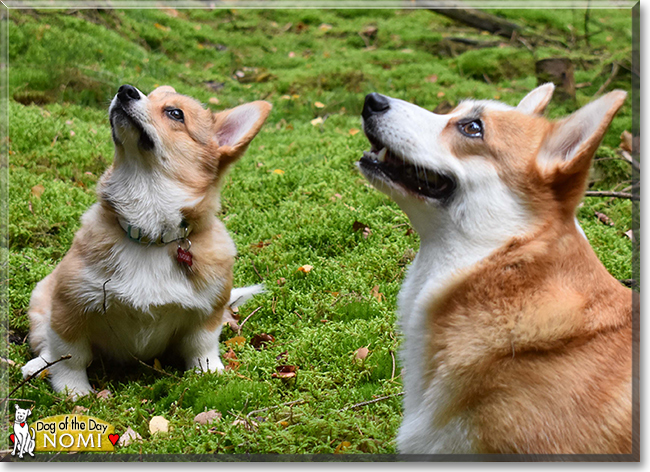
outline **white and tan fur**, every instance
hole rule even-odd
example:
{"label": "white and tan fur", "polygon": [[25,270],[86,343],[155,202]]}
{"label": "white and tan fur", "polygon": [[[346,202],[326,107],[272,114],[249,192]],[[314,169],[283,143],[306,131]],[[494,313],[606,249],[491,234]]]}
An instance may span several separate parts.
{"label": "white and tan fur", "polygon": [[[386,110],[364,118],[365,131],[376,150],[371,154],[376,164],[381,147],[405,163],[454,177],[456,189],[446,201],[425,197],[360,165],[360,169],[374,186],[391,196],[407,214],[421,241],[421,248],[408,271],[398,298],[398,319],[405,338],[401,355],[404,372],[404,417],[396,442],[401,453],[631,453],[631,345],[632,293],[608,274],[593,252],[574,216],[585,186],[591,158],[626,94],[620,91],[610,92],[561,121],[551,122],[540,116],[553,95],[552,83],[535,88],[516,108],[492,101],[465,101],[447,115],[438,115],[397,99],[388,98]],[[458,130],[469,114],[476,114],[484,129],[481,137],[468,137]]]}
{"label": "white and tan fur", "polygon": [[[25,377],[68,354],[72,357],[47,368],[55,391],[67,391],[76,398],[93,391],[85,372],[95,349],[119,361],[148,360],[173,346],[184,359],[187,367],[211,371],[222,371],[218,344],[224,310],[228,304],[241,304],[262,289],[257,286],[231,290],[236,249],[224,225],[215,215],[220,208],[219,187],[229,166],[240,157],[261,128],[271,109],[268,102],[254,102],[213,114],[194,99],[180,94],[168,86],[159,87],[147,96],[131,86],[127,96],[123,86],[113,100],[109,112],[115,146],[114,163],[101,178],[97,188],[98,200],[82,217],[82,224],[69,251],[52,273],[38,283],[32,294],[29,310],[31,347],[38,356],[23,367]],[[118,217],[141,229],[144,235],[153,240],[163,233],[177,230],[183,221],[189,225],[193,264],[190,270],[176,260],[178,241],[162,245],[139,243],[129,239],[119,223]],[[182,110],[182,120],[173,119],[170,110]]]}

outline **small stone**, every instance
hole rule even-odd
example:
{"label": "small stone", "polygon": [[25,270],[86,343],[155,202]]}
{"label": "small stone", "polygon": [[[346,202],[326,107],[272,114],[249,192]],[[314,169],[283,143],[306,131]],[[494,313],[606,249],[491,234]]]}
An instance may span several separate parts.
{"label": "small stone", "polygon": [[194,421],[200,424],[205,425],[218,421],[222,418],[222,414],[215,410],[210,410],[198,414],[194,417]]}

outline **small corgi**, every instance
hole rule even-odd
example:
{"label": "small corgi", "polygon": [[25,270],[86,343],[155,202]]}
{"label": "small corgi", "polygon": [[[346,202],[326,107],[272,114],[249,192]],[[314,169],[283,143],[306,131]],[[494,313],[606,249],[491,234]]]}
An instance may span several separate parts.
{"label": "small corgi", "polygon": [[366,97],[362,115],[364,130],[372,148],[357,162],[361,172],[374,187],[392,197],[407,214],[422,244],[405,278],[398,299],[398,320],[405,339],[401,359],[404,369],[404,417],[396,440],[400,453],[521,453],[525,454],[632,453],[632,339],[633,293],[610,275],[594,253],[574,216],[583,195],[592,158],[612,119],[627,97],[625,91],[612,91],[557,122],[541,117],[555,90],[550,82],[532,90],[515,108],[496,101],[464,101],[447,115],[438,115],[403,101],[374,93]]}
{"label": "small corgi", "polygon": [[[257,101],[213,114],[192,98],[179,94],[170,86],[159,86],[147,96],[133,86],[123,85],[112,100],[109,113],[115,150],[114,162],[101,178],[97,189],[98,201],[82,216],[82,224],[69,251],[51,274],[37,284],[32,294],[29,308],[31,348],[39,356],[22,367],[23,376],[29,376],[47,366],[54,391],[67,391],[75,398],[93,392],[86,371],[96,349],[120,361],[151,359],[172,345],[183,358],[188,369],[198,368],[204,371],[221,371],[223,367],[219,354],[219,338],[224,310],[228,304],[239,304],[262,290],[261,285],[232,290],[233,267],[236,248],[224,225],[214,214],[220,209],[219,188],[227,169],[243,154],[266,120],[272,107],[269,102]],[[55,362],[68,354],[71,359]]]}

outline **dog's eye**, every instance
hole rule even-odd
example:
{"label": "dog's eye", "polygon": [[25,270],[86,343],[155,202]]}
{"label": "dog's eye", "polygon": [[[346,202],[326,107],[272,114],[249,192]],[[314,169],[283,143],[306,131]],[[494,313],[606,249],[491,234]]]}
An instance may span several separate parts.
{"label": "dog's eye", "polygon": [[483,136],[483,128],[481,120],[471,120],[473,121],[459,123],[459,128],[462,134],[469,137],[476,138]]}
{"label": "dog's eye", "polygon": [[172,119],[177,121],[184,122],[184,115],[182,110],[178,109],[168,109],[166,110],[165,110],[168,116]]}

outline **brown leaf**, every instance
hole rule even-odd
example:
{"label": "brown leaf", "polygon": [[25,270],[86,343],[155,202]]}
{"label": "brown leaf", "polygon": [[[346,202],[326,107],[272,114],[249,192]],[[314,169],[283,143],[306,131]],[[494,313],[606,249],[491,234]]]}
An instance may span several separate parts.
{"label": "brown leaf", "polygon": [[220,421],[222,417],[221,413],[215,410],[211,410],[203,412],[197,414],[194,418],[194,422],[204,425],[211,424],[209,423]]}
{"label": "brown leaf", "polygon": [[232,426],[242,426],[248,431],[256,431],[259,424],[254,421],[249,419],[241,419],[239,418],[234,421],[233,420]]}
{"label": "brown leaf", "polygon": [[222,355],[223,359],[237,359],[237,357],[233,349],[231,348]]}
{"label": "brown leaf", "polygon": [[369,226],[364,223],[358,222],[360,221],[355,221],[353,224],[352,228],[354,232],[361,231],[359,230],[367,231],[365,230],[370,231]]}
{"label": "brown leaf", "polygon": [[259,350],[263,349],[266,345],[275,341],[275,339],[272,335],[265,333],[255,334],[251,339],[250,343],[255,349]]}
{"label": "brown leaf", "polygon": [[596,210],[595,215],[601,222],[610,226],[614,226],[614,222],[608,216],[603,213],[597,212]]}
{"label": "brown leaf", "polygon": [[300,267],[296,270],[306,273],[310,273],[313,268],[313,266],[309,265],[304,265]]}
{"label": "brown leaf", "polygon": [[428,76],[425,80],[426,82],[433,83],[437,82],[438,78],[437,74],[432,74],[434,75]]}
{"label": "brown leaf", "polygon": [[383,293],[380,293],[379,290],[379,285],[375,285],[371,290],[371,295],[380,303],[381,303],[384,297]]}
{"label": "brown leaf", "polygon": [[339,454],[344,453],[345,450],[351,446],[351,443],[347,441],[343,441],[337,446],[334,452],[335,454]]}
{"label": "brown leaf", "polygon": [[288,351],[283,351],[283,352],[276,356],[276,360],[280,360],[287,357]]}
{"label": "brown leaf", "polygon": [[89,409],[80,405],[77,405],[73,408],[72,413],[73,414],[84,414],[84,413],[89,411]]}
{"label": "brown leaf", "polygon": [[296,377],[296,371],[298,368],[297,366],[289,365],[281,365],[276,367],[276,372],[272,374],[272,377],[275,378],[288,379]]}
{"label": "brown leaf", "polygon": [[277,284],[281,286],[285,284],[286,283],[286,279],[284,277],[280,277],[277,281]]}
{"label": "brown leaf", "polygon": [[365,27],[360,31],[360,34],[369,38],[370,38],[374,37],[377,33],[378,32],[378,28],[374,25],[370,25]]}
{"label": "brown leaf", "polygon": [[361,347],[355,351],[355,359],[363,361],[363,359],[364,361],[370,352],[369,349],[365,347]]}
{"label": "brown leaf", "polygon": [[620,137],[621,141],[620,144],[620,148],[630,153],[632,152],[633,140],[632,134],[628,131],[626,130],[624,131],[623,131]]}
{"label": "brown leaf", "polygon": [[332,29],[332,25],[330,24],[323,23],[317,28],[321,31],[326,32]]}
{"label": "brown leaf", "polygon": [[136,432],[129,426],[125,432],[121,435],[118,442],[119,446],[127,446],[135,441],[143,440],[140,434]]}
{"label": "brown leaf", "polygon": [[162,366],[160,361],[156,358],[155,357],[153,364],[154,369],[161,370],[162,370]]}
{"label": "brown leaf", "polygon": [[96,397],[100,399],[107,399],[113,396],[109,389],[104,389],[96,394]]}
{"label": "brown leaf", "polygon": [[245,337],[240,336],[236,336],[224,342],[229,348],[236,347],[234,346],[240,347],[244,345],[246,341]]}
{"label": "brown leaf", "polygon": [[31,188],[31,194],[35,196],[36,198],[40,198],[42,194],[43,194],[45,189],[43,185],[39,184]]}
{"label": "brown leaf", "polygon": [[360,132],[360,130],[356,128],[351,128],[349,131],[349,133],[352,137]]}

